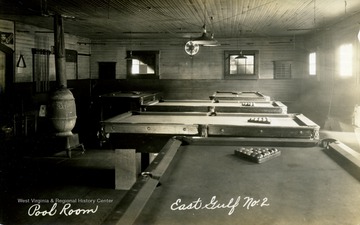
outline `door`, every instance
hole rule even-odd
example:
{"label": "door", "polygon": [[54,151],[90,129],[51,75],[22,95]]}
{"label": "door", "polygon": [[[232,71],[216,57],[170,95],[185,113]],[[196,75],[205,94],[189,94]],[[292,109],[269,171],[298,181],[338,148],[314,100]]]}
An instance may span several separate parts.
{"label": "door", "polygon": [[99,68],[99,79],[101,80],[116,79],[116,62],[98,62]]}

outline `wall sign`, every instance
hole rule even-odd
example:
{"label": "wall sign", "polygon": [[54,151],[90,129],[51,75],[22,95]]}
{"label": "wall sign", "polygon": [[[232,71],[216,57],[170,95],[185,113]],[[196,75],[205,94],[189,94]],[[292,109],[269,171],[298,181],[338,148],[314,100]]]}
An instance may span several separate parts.
{"label": "wall sign", "polygon": [[13,44],[13,40],[14,34],[12,33],[4,32],[0,32],[0,40],[1,44],[6,44],[11,45]]}

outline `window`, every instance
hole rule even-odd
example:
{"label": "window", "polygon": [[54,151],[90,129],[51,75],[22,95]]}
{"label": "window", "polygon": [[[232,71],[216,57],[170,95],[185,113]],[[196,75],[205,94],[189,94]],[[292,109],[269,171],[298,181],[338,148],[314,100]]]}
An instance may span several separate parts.
{"label": "window", "polygon": [[128,50],[127,55],[132,55],[132,59],[128,59],[127,62],[127,78],[133,79],[134,78],[159,78],[159,58],[160,52],[158,51],[129,51]]}
{"label": "window", "polygon": [[131,75],[132,74],[155,74],[155,72],[153,68],[149,66],[145,63],[137,59],[132,59]]}
{"label": "window", "polygon": [[65,50],[66,70],[66,75],[68,80],[71,79],[78,79],[78,53],[76,50],[66,49]]}
{"label": "window", "polygon": [[[258,51],[254,50],[247,50],[242,52],[238,51],[226,51],[224,52],[225,62],[225,79],[257,79],[258,77]],[[244,57],[239,56],[242,54]]]}
{"label": "window", "polygon": [[309,75],[313,75],[312,76],[316,75],[316,54],[317,53],[313,52],[309,54]]}
{"label": "window", "polygon": [[341,77],[348,77],[352,76],[352,59],[353,55],[352,50],[352,44],[345,44],[340,46],[339,58],[340,74]]}

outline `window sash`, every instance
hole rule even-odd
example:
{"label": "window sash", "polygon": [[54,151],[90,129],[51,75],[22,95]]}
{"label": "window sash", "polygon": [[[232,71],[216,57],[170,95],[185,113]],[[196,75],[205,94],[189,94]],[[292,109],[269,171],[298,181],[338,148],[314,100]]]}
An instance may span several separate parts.
{"label": "window sash", "polygon": [[309,54],[309,75],[316,75],[316,54],[317,53],[313,52]]}
{"label": "window sash", "polygon": [[240,51],[236,51],[234,50],[232,51],[225,51],[224,53],[225,61],[225,65],[224,78],[227,79],[258,79],[258,69],[259,51],[255,50],[250,50],[242,51],[242,54],[248,58],[244,59],[235,59],[236,57],[240,55]]}

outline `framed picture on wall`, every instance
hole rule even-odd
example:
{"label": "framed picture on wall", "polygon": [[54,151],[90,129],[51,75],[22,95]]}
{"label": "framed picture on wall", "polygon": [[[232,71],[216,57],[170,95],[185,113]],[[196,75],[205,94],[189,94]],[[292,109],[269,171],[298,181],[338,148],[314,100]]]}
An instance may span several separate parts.
{"label": "framed picture on wall", "polygon": [[2,44],[13,45],[13,39],[14,35],[13,33],[5,32],[0,32],[0,43]]}

